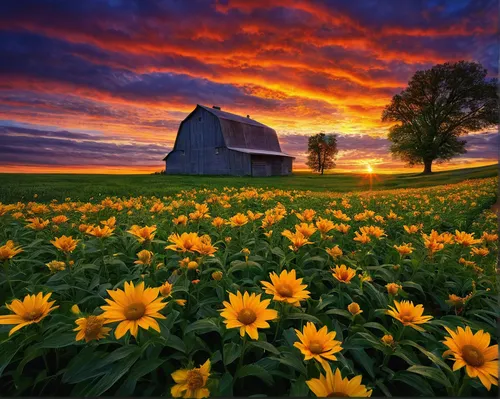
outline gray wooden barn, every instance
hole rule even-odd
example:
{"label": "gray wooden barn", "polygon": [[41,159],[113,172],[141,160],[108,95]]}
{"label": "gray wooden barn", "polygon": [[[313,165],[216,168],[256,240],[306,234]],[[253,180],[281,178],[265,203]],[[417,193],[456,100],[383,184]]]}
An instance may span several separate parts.
{"label": "gray wooden barn", "polygon": [[201,105],[197,105],[195,109],[181,122],[173,149],[164,159],[166,163],[165,174],[212,175],[239,175],[262,176],[289,175],[292,171],[292,162],[294,158],[288,154],[282,152],[275,130],[250,118],[250,116],[244,117],[223,111],[219,107],[213,106],[212,108]]}

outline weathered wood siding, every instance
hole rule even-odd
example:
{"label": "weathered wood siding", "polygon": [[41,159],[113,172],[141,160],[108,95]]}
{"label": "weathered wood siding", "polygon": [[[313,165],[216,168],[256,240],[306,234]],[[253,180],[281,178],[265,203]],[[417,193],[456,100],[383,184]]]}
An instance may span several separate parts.
{"label": "weathered wood siding", "polygon": [[225,146],[218,118],[201,108],[199,108],[185,120],[180,127],[173,151],[168,157],[166,163],[166,174],[229,174],[229,156],[223,147]]}

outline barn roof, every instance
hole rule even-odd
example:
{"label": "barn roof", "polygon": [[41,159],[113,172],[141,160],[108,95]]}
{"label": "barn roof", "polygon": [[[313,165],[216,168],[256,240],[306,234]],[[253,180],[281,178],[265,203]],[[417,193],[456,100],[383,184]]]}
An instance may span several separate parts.
{"label": "barn roof", "polygon": [[248,117],[245,117],[210,107],[198,104],[197,106],[202,108],[217,117],[219,121],[226,146],[230,149],[241,152],[282,156],[290,157],[290,155],[282,152],[277,135],[275,130],[267,126]]}

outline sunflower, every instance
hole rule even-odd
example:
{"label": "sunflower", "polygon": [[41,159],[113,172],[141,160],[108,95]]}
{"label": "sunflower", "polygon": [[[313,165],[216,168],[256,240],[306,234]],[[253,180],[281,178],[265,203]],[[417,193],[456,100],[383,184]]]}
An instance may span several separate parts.
{"label": "sunflower", "polygon": [[398,320],[405,326],[410,326],[418,331],[423,331],[425,330],[417,325],[419,324],[423,324],[427,322],[434,317],[430,316],[423,316],[424,308],[421,304],[415,306],[412,301],[394,301],[395,307],[389,306],[390,310],[386,310],[387,314]]}
{"label": "sunflower", "polygon": [[203,365],[198,368],[178,370],[171,374],[172,377],[176,384],[171,389],[171,394],[173,397],[196,398],[204,398],[210,396],[210,391],[206,386],[210,373],[211,364],[209,359]]}
{"label": "sunflower", "polygon": [[498,385],[498,375],[499,371],[498,358],[498,345],[494,345],[490,346],[490,334],[481,330],[473,334],[469,326],[464,329],[460,327],[455,331],[445,327],[451,337],[445,337],[444,344],[450,349],[443,353],[443,356],[453,355],[455,362],[453,366],[453,372],[465,366],[467,375],[472,378],[478,377],[483,385],[490,391],[492,385]]}
{"label": "sunflower", "polygon": [[62,235],[61,237],[57,237],[52,241],[50,241],[56,248],[65,253],[69,253],[73,252],[76,248],[77,245],[80,240],[76,240],[71,237],[73,236],[68,236]]}
{"label": "sunflower", "polygon": [[78,331],[76,336],[75,341],[79,341],[85,339],[86,343],[92,340],[98,340],[106,337],[111,329],[103,326],[107,320],[101,315],[97,316],[93,315],[89,315],[91,316],[78,318],[75,323],[79,326],[72,331]]}
{"label": "sunflower", "polygon": [[278,311],[267,308],[270,303],[270,299],[260,300],[261,294],[257,295],[253,292],[250,296],[246,291],[242,296],[241,292],[237,292],[237,295],[229,293],[229,302],[225,301],[223,303],[225,309],[220,310],[227,328],[240,328],[240,334],[243,338],[246,332],[252,339],[258,339],[258,328],[269,328],[270,326],[266,321],[278,318]]}
{"label": "sunflower", "polygon": [[16,247],[13,241],[12,240],[8,240],[5,245],[1,246],[0,249],[0,261],[3,261],[8,260],[12,258],[23,251],[24,250],[20,247]]}
{"label": "sunflower", "polygon": [[240,227],[248,223],[248,217],[245,215],[241,213],[237,213],[236,215],[230,218],[228,224],[232,225],[230,226],[233,227]]}
{"label": "sunflower", "polygon": [[120,322],[115,331],[115,336],[118,340],[129,331],[136,338],[139,327],[146,329],[151,328],[159,332],[160,328],[155,319],[165,319],[165,317],[158,312],[164,308],[167,304],[162,302],[164,298],[158,298],[159,292],[159,288],[144,288],[144,281],[135,286],[133,282],[125,283],[124,291],[120,289],[107,291],[113,300],[105,299],[108,304],[100,307],[105,311],[102,316],[107,319],[107,323]]}
{"label": "sunflower", "polygon": [[326,325],[324,326],[318,331],[312,322],[308,322],[301,333],[298,329],[294,329],[300,341],[301,342],[295,342],[294,346],[299,349],[304,356],[304,360],[316,359],[325,369],[328,365],[327,360],[338,360],[334,354],[342,350],[341,342],[334,339],[336,335],[336,331],[328,332]]}
{"label": "sunflower", "polygon": [[168,239],[172,244],[165,247],[165,249],[169,249],[175,251],[183,253],[190,252],[194,252],[197,248],[200,243],[200,238],[196,232],[188,233],[185,232],[180,235],[176,233],[171,234]]}
{"label": "sunflower", "polygon": [[154,239],[156,232],[156,225],[150,226],[141,227],[137,225],[133,225],[127,232],[135,236],[140,244],[150,242]]}
{"label": "sunflower", "polygon": [[333,397],[337,396],[350,397],[370,397],[372,394],[372,390],[367,390],[365,385],[361,385],[362,376],[358,375],[350,380],[347,377],[343,379],[342,378],[339,368],[337,368],[334,375],[329,365],[325,370],[326,372],[326,376],[321,374],[319,379],[313,379],[306,381],[306,383],[311,391],[318,397]]}
{"label": "sunflower", "polygon": [[283,270],[279,276],[273,272],[269,274],[272,283],[264,281],[261,282],[265,288],[265,293],[274,295],[273,300],[288,303],[298,307],[301,301],[309,298],[309,291],[304,289],[307,288],[307,284],[302,284],[303,278],[296,278],[296,272],[294,269],[287,273],[287,270]]}
{"label": "sunflower", "polygon": [[17,325],[9,331],[9,336],[18,330],[27,325],[40,322],[44,318],[52,311],[58,308],[60,306],[52,306],[56,301],[48,301],[52,293],[48,293],[44,297],[42,292],[35,295],[26,295],[22,302],[17,299],[13,300],[10,305],[6,304],[7,309],[14,313],[13,315],[6,315],[0,316],[0,324],[5,325]]}
{"label": "sunflower", "polygon": [[151,262],[153,255],[154,255],[153,252],[144,249],[137,253],[138,260],[134,261],[134,264],[145,265],[149,265]]}
{"label": "sunflower", "polygon": [[340,266],[336,266],[335,270],[331,268],[333,277],[338,280],[338,281],[344,283],[349,284],[353,277],[354,278],[356,274],[355,270],[349,267],[345,267],[347,266],[343,264]]}
{"label": "sunflower", "polygon": [[335,246],[331,248],[326,248],[325,250],[329,256],[330,254],[330,256],[335,259],[338,257],[343,255],[343,253],[342,248],[341,250],[337,244],[336,246]]}

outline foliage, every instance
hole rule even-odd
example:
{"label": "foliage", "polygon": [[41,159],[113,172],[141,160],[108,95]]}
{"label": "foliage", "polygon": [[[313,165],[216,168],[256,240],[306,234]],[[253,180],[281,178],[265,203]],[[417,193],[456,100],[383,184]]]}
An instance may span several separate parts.
{"label": "foliage", "polygon": [[[72,200],[37,202],[33,200],[0,205],[0,248],[10,239],[20,251],[2,263],[0,303],[7,304],[28,294],[51,293],[57,308],[40,321],[26,326],[9,336],[12,325],[0,325],[0,390],[4,396],[168,396],[175,383],[170,375],[179,370],[198,368],[210,359],[211,368],[207,386],[212,396],[313,396],[306,382],[324,373],[316,359],[307,360],[296,346],[297,334],[309,321],[334,333],[342,348],[328,364],[350,379],[358,375],[375,396],[494,396],[499,392],[496,386],[487,391],[477,378],[466,378],[464,370],[452,371],[452,361],[443,358],[445,327],[470,326],[473,331],[485,330],[496,344],[498,282],[496,274],[497,240],[482,239],[484,231],[492,236],[497,233],[496,216],[489,209],[496,200],[497,177],[429,188],[354,193],[308,192],[231,187],[187,190],[164,196],[125,196],[76,201]],[[109,290],[121,289],[130,281],[150,287],[161,287],[166,306],[159,311],[166,319],[157,319],[160,331],[140,328],[136,338],[127,332],[121,339],[115,339],[116,322],[105,325],[113,330],[101,340],[76,341],[76,320],[89,315],[101,315]],[[261,294],[280,315],[269,323],[269,328],[258,328],[258,340],[240,337],[239,330],[226,326],[221,313],[229,293],[245,292]],[[294,270],[311,295],[297,306],[274,300],[261,284],[280,272]],[[409,300],[424,306],[424,315],[434,317],[421,325],[422,333],[385,314],[394,301]],[[209,235],[215,256],[201,255],[198,247],[181,252],[179,239],[171,249],[164,249],[174,243],[172,234],[189,233],[194,237]],[[432,230],[455,237],[457,231],[475,234],[467,245],[448,240],[438,252],[431,253],[422,234],[430,235]],[[290,239],[280,234],[286,230],[312,231],[307,243],[293,251]],[[64,235],[79,240],[73,252],[62,252],[50,242]],[[335,278],[331,269],[342,264],[356,272],[349,281]],[[135,234],[143,234],[131,226],[157,226],[141,244]],[[38,231],[27,227],[35,216],[50,222]],[[95,226],[111,225],[112,235],[100,238]],[[402,256],[395,247],[410,243],[414,251]],[[238,218],[241,227],[232,227],[228,220],[240,212],[248,218]],[[395,295],[389,294],[386,285],[393,282],[402,286]],[[368,243],[355,240],[357,231],[371,236]],[[473,254],[472,248],[487,248],[485,256]],[[326,250],[338,245],[342,252],[329,255]],[[65,265],[51,269],[46,265],[55,260]],[[403,226],[416,226],[418,233],[409,234]],[[353,301],[363,312],[351,315]],[[452,293],[465,301],[449,302]],[[10,314],[9,308],[1,306],[0,315]],[[465,234],[458,235],[462,243],[470,239]],[[152,251],[150,256],[138,255],[142,250]],[[328,230],[329,224],[319,218],[331,220],[334,227]],[[216,217],[223,217],[223,224],[214,223]],[[344,234],[339,225],[351,226]],[[178,216],[187,215],[185,225]],[[313,231],[320,226],[327,232]],[[383,336],[391,334],[392,343]]]}
{"label": "foliage", "polygon": [[335,135],[326,135],[324,132],[308,137],[308,153],[307,164],[309,168],[324,175],[324,171],[335,167],[335,157],[338,151],[337,146],[337,139]]}
{"label": "foliage", "polygon": [[426,71],[417,71],[411,79],[406,89],[394,96],[391,103],[383,110],[382,121],[399,122],[391,128],[388,138],[392,141],[391,152],[411,165],[424,164],[426,173],[430,173],[433,161],[447,161],[459,154],[464,154],[466,141],[458,138],[468,133],[495,126],[498,122],[498,110],[497,79],[486,79],[487,71],[479,63],[462,61],[451,64],[449,63],[439,64]]}

